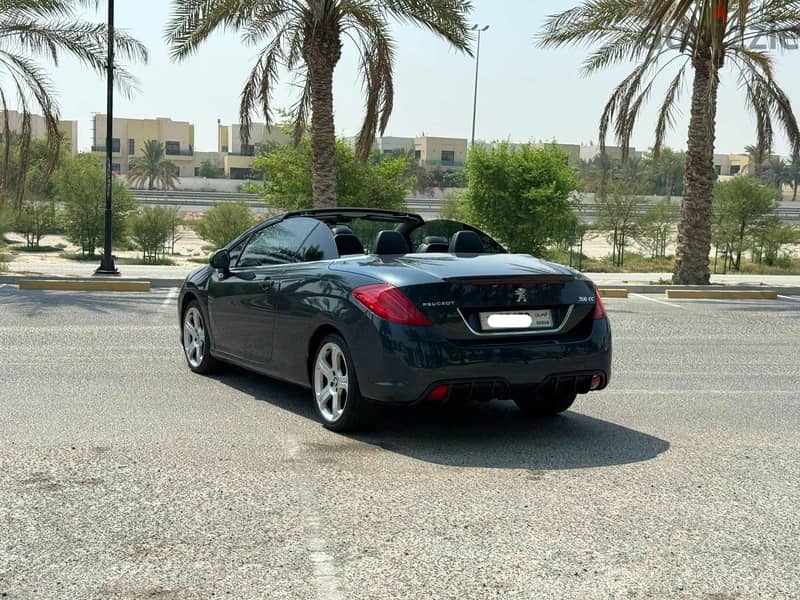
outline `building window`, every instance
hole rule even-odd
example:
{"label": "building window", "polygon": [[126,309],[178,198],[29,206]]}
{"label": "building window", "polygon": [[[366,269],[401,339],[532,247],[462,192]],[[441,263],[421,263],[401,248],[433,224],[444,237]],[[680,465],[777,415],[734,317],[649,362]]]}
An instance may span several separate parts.
{"label": "building window", "polygon": [[414,159],[416,160],[420,160],[421,158],[421,150],[415,150],[414,153]]}
{"label": "building window", "polygon": [[716,175],[719,176],[721,175],[721,165],[715,165],[714,168]]}
{"label": "building window", "polygon": [[194,167],[194,175],[195,177],[199,177],[200,175],[200,167]]}
{"label": "building window", "polygon": [[176,141],[165,141],[165,153],[168,155],[180,155],[180,142]]}
{"label": "building window", "polygon": [[119,138],[112,138],[112,152],[117,153],[121,152],[121,147],[120,140]]}
{"label": "building window", "polygon": [[112,173],[117,174],[117,175],[121,173],[121,167],[119,163],[112,163],[111,168],[112,169]]}
{"label": "building window", "polygon": [[133,139],[128,139],[128,154],[132,156],[135,152],[135,140]]}
{"label": "building window", "polygon": [[730,175],[732,176],[737,175],[740,173],[741,167],[740,165],[732,165],[730,168]]}
{"label": "building window", "polygon": [[441,161],[444,163],[450,163],[454,162],[455,158],[455,154],[454,151],[444,150],[442,151],[441,152]]}
{"label": "building window", "polygon": [[248,144],[242,144],[241,147],[241,154],[245,156],[254,156],[255,152],[255,148],[254,145]]}

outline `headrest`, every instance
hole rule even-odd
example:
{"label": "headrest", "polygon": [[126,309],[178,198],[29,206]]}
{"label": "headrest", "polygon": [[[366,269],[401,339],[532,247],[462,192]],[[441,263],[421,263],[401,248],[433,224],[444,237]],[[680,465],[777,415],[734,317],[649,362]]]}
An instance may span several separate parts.
{"label": "headrest", "polygon": [[334,236],[334,240],[336,245],[339,256],[356,255],[364,255],[364,248],[360,240],[356,236],[351,233],[342,233]]}
{"label": "headrest", "polygon": [[336,225],[331,228],[333,235],[346,234],[354,234],[351,228],[345,225]]}
{"label": "headrest", "polygon": [[399,255],[409,253],[410,249],[406,240],[401,233],[393,230],[385,230],[379,232],[376,238],[373,254],[382,255]]}
{"label": "headrest", "polygon": [[422,241],[417,248],[417,253],[447,253],[449,248],[447,239],[445,237],[437,236],[426,236]]}
{"label": "headrest", "polygon": [[462,230],[454,234],[451,238],[449,245],[449,252],[459,254],[478,254],[483,253],[484,249],[479,236],[475,232],[467,230]]}

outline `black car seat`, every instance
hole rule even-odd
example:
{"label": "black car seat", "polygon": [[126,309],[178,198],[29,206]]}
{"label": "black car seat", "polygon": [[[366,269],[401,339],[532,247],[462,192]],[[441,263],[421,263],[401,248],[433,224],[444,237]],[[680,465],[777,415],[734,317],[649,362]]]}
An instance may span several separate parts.
{"label": "black car seat", "polygon": [[448,252],[458,254],[480,254],[484,252],[483,245],[478,234],[473,231],[465,230],[457,232],[451,237]]}
{"label": "black car seat", "polygon": [[410,248],[405,238],[400,232],[392,230],[385,230],[379,232],[376,238],[373,254],[380,255],[400,255],[410,253]]}
{"label": "black car seat", "polygon": [[447,253],[449,248],[447,239],[445,237],[437,236],[426,236],[418,246],[416,252],[419,253]]}
{"label": "black car seat", "polygon": [[360,255],[364,255],[364,248],[360,240],[353,233],[349,227],[341,225],[337,225],[331,229],[339,256]]}

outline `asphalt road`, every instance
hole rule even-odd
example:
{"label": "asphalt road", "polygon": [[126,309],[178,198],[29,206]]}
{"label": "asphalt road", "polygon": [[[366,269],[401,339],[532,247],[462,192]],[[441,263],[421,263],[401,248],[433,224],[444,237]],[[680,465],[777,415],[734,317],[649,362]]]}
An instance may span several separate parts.
{"label": "asphalt road", "polygon": [[800,300],[664,303],[659,296],[607,301],[615,333],[615,373],[610,390],[582,398],[565,417],[529,422],[507,403],[483,404],[456,414],[422,411],[388,413],[378,432],[347,437],[327,432],[315,422],[307,392],[236,370],[211,379],[190,374],[178,348],[173,292],[165,289],[143,295],[30,292],[0,285],[0,597],[91,598],[422,598],[683,597],[717,599],[800,596]]}

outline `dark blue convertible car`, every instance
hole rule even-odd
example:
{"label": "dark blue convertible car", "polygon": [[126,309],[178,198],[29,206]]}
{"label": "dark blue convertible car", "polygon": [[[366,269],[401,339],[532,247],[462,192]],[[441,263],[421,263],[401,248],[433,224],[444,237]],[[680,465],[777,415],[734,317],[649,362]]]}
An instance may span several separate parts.
{"label": "dark blue convertible car", "polygon": [[182,346],[190,369],[206,374],[225,362],[311,388],[316,410],[324,426],[339,432],[369,425],[370,408],[377,402],[403,405],[512,399],[526,415],[552,415],[569,409],[577,395],[606,387],[611,374],[611,328],[593,282],[574,270],[521,254],[510,254],[486,234],[466,224],[442,220],[425,222],[418,215],[393,211],[337,208],[292,212],[266,220],[213,254],[208,265],[188,275],[178,300]]}

